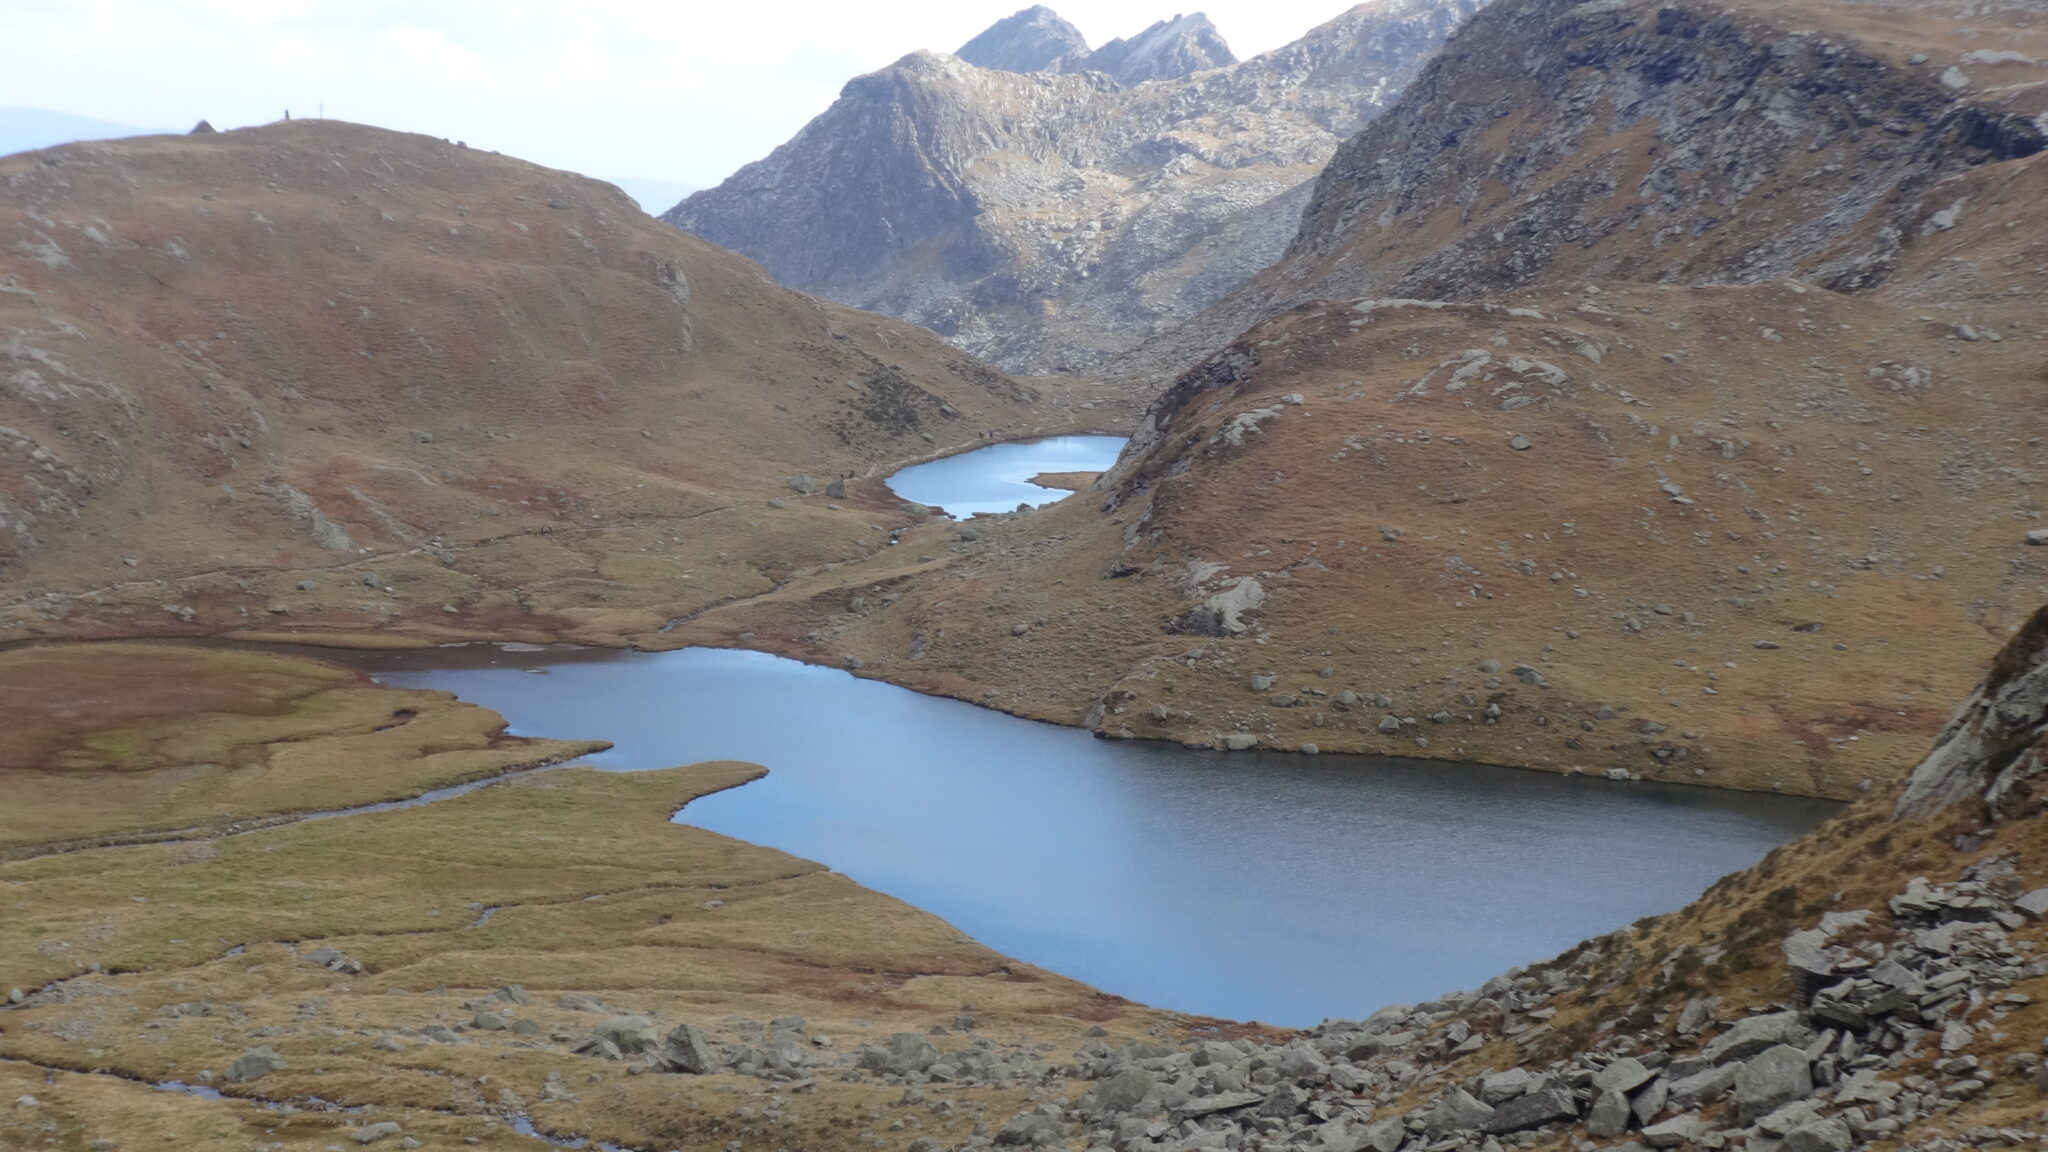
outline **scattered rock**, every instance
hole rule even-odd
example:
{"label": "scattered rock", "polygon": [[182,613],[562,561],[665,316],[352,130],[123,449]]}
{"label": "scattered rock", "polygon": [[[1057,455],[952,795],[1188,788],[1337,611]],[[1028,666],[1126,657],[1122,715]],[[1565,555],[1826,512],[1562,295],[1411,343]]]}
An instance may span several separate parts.
{"label": "scattered rock", "polygon": [[652,1050],[659,1042],[655,1024],[644,1017],[622,1015],[610,1017],[600,1022],[592,1031],[592,1039],[610,1042],[624,1055],[633,1055]]}
{"label": "scattered rock", "polygon": [[286,1067],[286,1062],[269,1046],[260,1046],[246,1051],[224,1070],[223,1078],[230,1083],[252,1082]]}
{"label": "scattered rock", "polygon": [[1739,1117],[1744,1124],[1750,1123],[1782,1106],[1811,1096],[1814,1088],[1808,1060],[1803,1049],[1787,1044],[1780,1044],[1766,1049],[1744,1064],[1735,1079],[1735,1095]]}
{"label": "scattered rock", "polygon": [[364,971],[361,963],[330,947],[320,947],[302,955],[301,959],[330,970],[350,974],[360,974]]}
{"label": "scattered rock", "polygon": [[693,1024],[683,1023],[668,1033],[659,1060],[662,1067],[671,1072],[703,1075],[722,1067],[723,1063],[703,1032]]}
{"label": "scattered rock", "polygon": [[1577,1115],[1576,1101],[1569,1091],[1560,1088],[1545,1087],[1503,1103],[1483,1125],[1485,1131],[1498,1134],[1518,1132],[1563,1120],[1575,1119]]}

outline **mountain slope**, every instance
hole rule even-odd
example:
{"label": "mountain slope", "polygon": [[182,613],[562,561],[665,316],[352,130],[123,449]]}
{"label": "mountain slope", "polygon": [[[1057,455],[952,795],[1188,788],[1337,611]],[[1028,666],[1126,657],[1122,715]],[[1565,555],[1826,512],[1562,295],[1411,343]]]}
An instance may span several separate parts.
{"label": "mountain slope", "polygon": [[[1468,299],[1534,283],[1578,277],[1727,285],[1796,276],[1840,291],[1872,292],[1891,284],[1906,253],[1965,213],[1969,197],[1942,189],[1978,167],[2032,155],[2048,144],[2048,131],[2037,118],[2048,103],[2048,14],[2022,5],[1981,12],[1962,3],[1803,3],[1790,10],[1754,4],[1661,5],[1551,0],[1505,6],[1477,16],[1422,73],[1397,107],[1348,141],[1333,157],[1286,255],[1201,316],[1118,365],[1129,373],[1177,372],[1268,315],[1306,301],[1366,296]],[[1957,44],[1955,29],[1974,18],[1973,45]]]}
{"label": "mountain slope", "polygon": [[[0,525],[0,636],[200,631],[230,627],[356,630],[388,626],[600,636],[657,629],[668,617],[771,586],[781,571],[878,548],[901,510],[866,475],[975,438],[1026,411],[1028,394],[914,327],[784,291],[753,264],[653,221],[609,185],[432,139],[331,122],[295,122],[217,135],[75,145],[0,162]],[[785,483],[795,473],[855,477],[848,510]]]}
{"label": "mountain slope", "polygon": [[[1127,88],[1100,72],[1025,75],[973,66],[956,57],[921,52],[848,84],[837,102],[786,144],[718,186],[692,196],[662,219],[762,262],[781,282],[928,326],[959,346],[1019,372],[1085,367],[1195,313],[1281,254],[1296,229],[1308,182],[1342,140],[1388,103],[1447,34],[1480,0],[1379,0],[1356,7],[1293,44],[1245,62]],[[1123,69],[1199,30],[1189,17],[1130,41]]]}
{"label": "mountain slope", "polygon": [[[1344,149],[1358,163],[1331,166],[1288,257],[1230,300],[1253,316],[1160,394],[1115,470],[1056,510],[976,524],[972,540],[952,541],[946,579],[907,575],[890,611],[847,617],[834,594],[723,626],[781,638],[791,651],[857,655],[874,674],[1117,735],[1222,747],[1382,752],[1844,797],[1902,774],[1967,685],[1960,678],[2048,595],[2043,526],[2042,295],[2048,291],[2048,155],[2024,155],[2031,128],[2011,113],[1835,38],[1836,86],[1773,70],[1778,40],[1813,48],[1824,9],[1789,8],[1769,21],[1713,5],[1514,2],[1487,9],[1389,114]],[[1639,45],[1658,26],[1740,29],[1726,42],[1674,33],[1675,53],[1707,52],[1687,100],[1721,115],[1674,116],[1683,129],[1660,139],[1650,116],[1594,130],[1589,93],[1629,76],[1594,48]],[[1562,172],[1652,169],[1699,133],[1747,148],[1758,200],[1718,208],[1726,164],[1696,164],[1685,186],[1707,189],[1659,215],[1688,239],[1591,222],[1648,211],[1630,196],[1579,196]],[[1767,123],[1800,91],[1872,113],[1915,99],[1924,129],[1780,134]],[[1816,275],[1875,246],[1887,251],[1887,275],[1856,292],[1771,277],[1772,263],[1721,287],[1659,282],[1739,276],[1749,252],[1773,252]],[[1468,287],[1445,271],[1513,230],[1532,259]],[[1496,105],[1478,97],[1541,58],[1560,62]],[[1355,286],[1440,296],[1316,299]],[[1792,192],[1819,156],[1809,178],[1844,194],[1810,202]],[[1505,146],[1503,133],[1572,144],[1568,152]],[[1583,32],[1592,18],[1636,31],[1603,39]],[[1848,195],[1853,174],[1885,191],[1870,201]],[[1503,126],[1472,128],[1515,99]]]}
{"label": "mountain slope", "polygon": [[[2043,735],[2048,726],[2048,612],[2014,638],[1911,777],[1712,888],[1692,906],[1583,943],[1554,959],[1421,1004],[1388,1006],[1365,1020],[1330,1020],[1303,1035],[1228,1044],[1200,1037],[1157,1046],[1094,1044],[1076,1054],[1081,1073],[1098,1087],[1062,1117],[1096,1144],[1146,1152],[1175,1147],[1308,1147],[1390,1152],[1401,1149],[1735,1147],[1823,1152],[1879,1147],[1924,1152],[2034,1146],[2043,1139],[2042,997],[2048,993],[2048,875],[2037,862],[2048,844]],[[1154,1137],[1160,1115],[1179,1131]]]}

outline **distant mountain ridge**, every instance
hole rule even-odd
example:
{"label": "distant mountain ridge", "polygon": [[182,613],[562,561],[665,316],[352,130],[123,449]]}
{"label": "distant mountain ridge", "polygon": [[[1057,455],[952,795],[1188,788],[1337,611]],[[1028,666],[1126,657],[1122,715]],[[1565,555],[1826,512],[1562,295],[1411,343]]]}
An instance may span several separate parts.
{"label": "distant mountain ridge", "polygon": [[958,56],[922,51],[848,83],[835,104],[774,152],[663,214],[663,220],[762,262],[782,283],[927,326],[957,345],[1015,372],[1087,369],[1195,315],[1278,257],[1294,237],[1312,180],[1336,149],[1399,93],[1451,32],[1486,0],[1378,0],[1358,5],[1282,48],[1239,63],[1202,15],[1180,16],[1089,53],[1078,32],[1047,8],[1025,9],[969,41]]}
{"label": "distant mountain ridge", "polygon": [[49,147],[65,143],[165,133],[168,129],[140,127],[52,110],[26,107],[0,107],[0,156]]}
{"label": "distant mountain ridge", "polygon": [[620,177],[610,181],[624,191],[646,211],[652,216],[670,207],[697,190],[697,186],[674,181],[644,177]]}
{"label": "distant mountain ridge", "polygon": [[1115,39],[1092,51],[1077,28],[1043,5],[1033,5],[997,22],[962,46],[954,55],[976,66],[1020,73],[1062,73],[1095,72],[1108,75],[1124,86],[1185,76],[1204,69],[1229,66],[1238,60],[1206,14],[1179,15],[1157,22],[1134,37]]}

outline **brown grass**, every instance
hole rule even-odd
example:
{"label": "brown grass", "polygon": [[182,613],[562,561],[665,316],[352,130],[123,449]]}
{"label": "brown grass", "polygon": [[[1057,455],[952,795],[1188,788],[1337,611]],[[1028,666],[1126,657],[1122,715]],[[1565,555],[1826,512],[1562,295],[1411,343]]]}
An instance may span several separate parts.
{"label": "brown grass", "polygon": [[308,659],[170,645],[105,644],[32,646],[0,652],[0,776],[9,802],[0,807],[0,856],[20,856],[96,843],[178,836],[201,836],[251,821],[393,800],[522,768],[568,759],[608,746],[602,742],[543,740],[506,736],[503,718],[441,692],[384,690],[356,672]]}

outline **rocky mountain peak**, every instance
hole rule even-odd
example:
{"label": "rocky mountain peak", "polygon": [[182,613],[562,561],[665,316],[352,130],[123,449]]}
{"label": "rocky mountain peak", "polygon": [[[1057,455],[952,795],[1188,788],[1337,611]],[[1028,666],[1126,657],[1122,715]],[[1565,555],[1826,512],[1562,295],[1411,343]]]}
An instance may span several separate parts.
{"label": "rocky mountain peak", "polygon": [[1052,54],[1059,18],[1046,8],[1027,9],[1000,22],[953,55],[922,51],[847,84],[835,104],[774,152],[668,211],[663,220],[762,262],[781,282],[927,326],[958,346],[1015,371],[1041,373],[1095,365],[1196,314],[1279,257],[1296,235],[1313,179],[1340,144],[1394,98],[1480,0],[1379,0],[1344,13],[1289,46],[1237,64],[1206,15],[1178,15],[1138,34],[1020,76],[1017,71]]}
{"label": "rocky mountain peak", "polygon": [[1115,39],[1092,51],[1080,31],[1051,9],[1038,4],[1000,20],[962,46],[954,55],[975,66],[1017,73],[1101,73],[1127,88],[1154,80],[1177,79],[1205,70],[1229,66],[1239,62],[1211,20],[1204,13],[1180,14],[1157,22],[1133,37]]}
{"label": "rocky mountain peak", "polygon": [[1153,80],[1177,78],[1208,69],[1232,65],[1238,61],[1209,18],[1200,12],[1160,21],[1132,38],[1112,40],[1067,69],[1105,72],[1127,87]]}
{"label": "rocky mountain peak", "polygon": [[970,40],[954,53],[961,59],[980,67],[1023,73],[1060,70],[1068,61],[1089,56],[1089,46],[1080,31],[1047,6],[1033,5],[1000,20]]}

